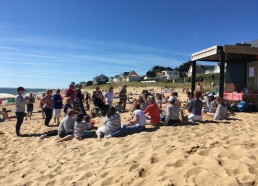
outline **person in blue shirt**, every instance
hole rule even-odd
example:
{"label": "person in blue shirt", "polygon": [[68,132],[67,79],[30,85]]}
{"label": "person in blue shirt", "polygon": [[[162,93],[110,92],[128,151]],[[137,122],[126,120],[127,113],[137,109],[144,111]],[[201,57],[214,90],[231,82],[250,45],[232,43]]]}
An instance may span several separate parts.
{"label": "person in blue shirt", "polygon": [[61,114],[61,112],[63,105],[62,98],[60,93],[60,89],[57,89],[54,95],[53,94],[54,108],[54,121],[56,124],[56,121],[58,126],[60,123],[59,119]]}

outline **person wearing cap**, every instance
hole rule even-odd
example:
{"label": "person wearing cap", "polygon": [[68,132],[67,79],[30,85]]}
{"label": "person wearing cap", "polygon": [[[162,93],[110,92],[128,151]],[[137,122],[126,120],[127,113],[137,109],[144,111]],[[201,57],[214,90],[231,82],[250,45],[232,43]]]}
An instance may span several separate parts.
{"label": "person wearing cap", "polygon": [[60,124],[59,119],[61,115],[61,111],[63,106],[62,98],[60,92],[61,92],[60,89],[56,89],[54,96],[53,94],[54,110],[54,123],[58,122],[57,123],[58,126]]}
{"label": "person wearing cap", "polygon": [[41,99],[41,105],[43,105],[42,108],[43,106],[43,111],[44,111],[46,116],[45,119],[45,125],[48,126],[49,126],[49,124],[52,118],[53,110],[54,103],[53,99],[52,94],[53,91],[50,89],[49,88],[46,92],[48,93]]}
{"label": "person wearing cap", "polygon": [[207,105],[203,108],[202,112],[206,114],[209,113],[215,113],[217,106],[216,101],[215,103],[215,98],[213,93],[209,93],[207,97],[207,99],[205,103]]}
{"label": "person wearing cap", "polygon": [[26,121],[29,116],[31,120],[31,118],[34,106],[35,100],[35,98],[32,92],[29,92],[29,95],[25,97],[25,99],[27,103],[27,112],[26,119],[25,119]]}
{"label": "person wearing cap", "polygon": [[126,107],[127,95],[127,91],[125,83],[122,87],[122,88],[119,93],[119,98],[121,103],[122,102],[124,109],[124,111],[126,111]]}
{"label": "person wearing cap", "polygon": [[168,104],[166,108],[166,114],[164,117],[162,114],[161,119],[161,121],[165,122],[164,123],[164,125],[170,125],[168,124],[178,123],[180,121],[179,118],[179,114],[180,110],[178,106],[176,104],[176,100],[173,98],[169,98],[168,100]]}
{"label": "person wearing cap", "polygon": [[21,126],[23,122],[25,113],[25,105],[26,101],[22,95],[24,93],[25,89],[22,87],[18,87],[17,90],[17,95],[15,99],[15,111],[17,119],[16,126],[16,136],[21,136],[20,131]]}
{"label": "person wearing cap", "polygon": [[195,93],[195,97],[194,101],[191,102],[189,106],[188,110],[190,113],[189,117],[188,115],[188,120],[191,121],[200,121],[202,118],[201,113],[202,115],[202,109],[203,103],[200,99],[200,98],[202,94],[201,92],[197,92]]}
{"label": "person wearing cap", "polygon": [[75,84],[74,82],[71,82],[68,89],[67,88],[66,97],[70,97],[73,104],[76,95]]}
{"label": "person wearing cap", "polygon": [[160,118],[160,113],[159,108],[156,103],[155,105],[155,100],[153,96],[148,96],[147,101],[148,101],[148,105],[150,105],[143,111],[145,114],[146,118],[150,120],[150,123],[155,125],[159,124]]}

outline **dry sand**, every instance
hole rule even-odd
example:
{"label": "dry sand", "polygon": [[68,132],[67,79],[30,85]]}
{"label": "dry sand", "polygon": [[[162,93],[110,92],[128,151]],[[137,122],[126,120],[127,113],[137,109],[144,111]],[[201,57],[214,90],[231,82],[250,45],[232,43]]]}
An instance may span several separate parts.
{"label": "dry sand", "polygon": [[[258,185],[258,138],[256,134],[258,133],[258,115],[254,113],[238,113],[227,120],[216,122],[212,121],[210,122],[206,121],[194,124],[184,123],[174,126],[162,126],[156,130],[151,126],[144,132],[120,138],[102,139],[99,140],[94,138],[79,141],[75,139],[71,141],[61,143],[57,143],[58,137],[52,137],[41,140],[33,134],[40,134],[47,131],[57,129],[54,127],[48,128],[43,125],[43,120],[40,113],[33,115],[32,120],[25,121],[22,126],[21,133],[25,133],[32,136],[19,138],[15,137],[15,119],[0,124],[0,186],[25,185],[63,185],[61,186],[72,185],[84,186],[91,185],[101,185],[105,186],[114,185],[141,185],[152,186],[157,185],[161,186],[166,185],[201,185],[205,186],[220,185],[230,186],[241,185]],[[128,113],[122,114],[123,122],[128,117]],[[103,117],[97,125],[101,125]],[[13,110],[13,106],[9,107]]]}

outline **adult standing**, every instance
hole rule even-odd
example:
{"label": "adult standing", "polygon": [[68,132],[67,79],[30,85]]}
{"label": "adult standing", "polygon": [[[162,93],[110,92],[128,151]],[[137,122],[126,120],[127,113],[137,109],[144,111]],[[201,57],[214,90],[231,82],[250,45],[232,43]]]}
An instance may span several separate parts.
{"label": "adult standing", "polygon": [[80,108],[82,112],[83,115],[86,116],[86,110],[85,112],[83,101],[84,103],[84,95],[81,90],[82,89],[82,85],[79,85],[78,88],[77,93],[77,97],[79,101]]}
{"label": "adult standing", "polygon": [[126,107],[127,95],[127,91],[125,83],[119,93],[120,102],[122,102],[124,109],[124,111],[126,111]]}
{"label": "adult standing", "polygon": [[59,119],[61,115],[61,111],[63,106],[62,98],[60,92],[61,92],[60,89],[57,89],[54,95],[53,94],[54,110],[54,123],[58,122],[57,123],[58,126],[60,124],[60,120]]}
{"label": "adult standing", "polygon": [[44,111],[46,116],[45,121],[45,125],[48,126],[49,126],[50,121],[52,118],[53,109],[54,103],[52,96],[52,90],[48,89],[47,91],[47,95],[46,93],[45,97],[43,97],[41,101],[43,106],[43,111]]}
{"label": "adult standing", "polygon": [[109,106],[110,109],[112,106],[114,93],[113,92],[113,87],[112,86],[108,88],[110,89],[106,92],[105,97],[107,100],[107,102]]}
{"label": "adult standing", "polygon": [[29,116],[31,120],[31,118],[34,106],[35,100],[34,96],[32,92],[29,92],[29,95],[25,97],[25,99],[27,102],[27,110],[26,121]]}
{"label": "adult standing", "polygon": [[67,88],[66,97],[70,97],[73,104],[76,95],[75,84],[74,82],[71,82],[68,89]]}
{"label": "adult standing", "polygon": [[21,136],[20,131],[21,126],[23,122],[25,113],[25,105],[26,101],[22,95],[24,93],[25,89],[22,87],[18,87],[17,90],[17,95],[15,99],[15,104],[16,108],[15,111],[17,119],[16,126],[16,136]]}

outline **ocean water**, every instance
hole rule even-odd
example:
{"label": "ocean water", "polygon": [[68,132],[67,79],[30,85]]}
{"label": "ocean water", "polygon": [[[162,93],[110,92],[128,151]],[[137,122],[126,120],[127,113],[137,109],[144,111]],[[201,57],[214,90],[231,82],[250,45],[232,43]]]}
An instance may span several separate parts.
{"label": "ocean water", "polygon": [[[4,93],[16,95],[17,94],[17,90],[16,89],[18,88],[0,88],[0,93]],[[35,89],[25,88],[26,90],[24,94],[24,95],[30,92],[30,91],[34,93],[38,93],[46,91],[46,89]]]}

